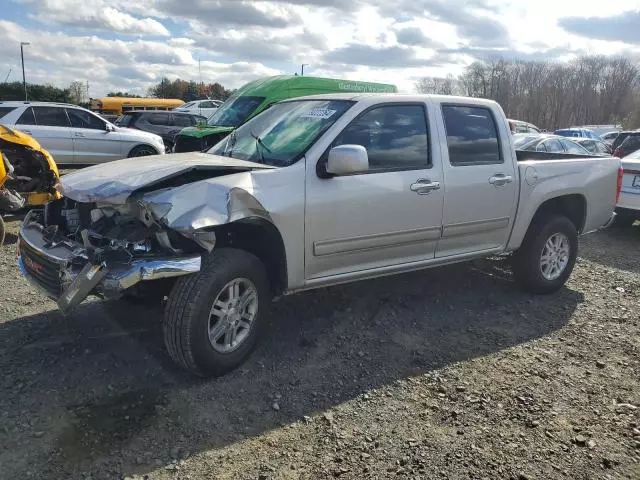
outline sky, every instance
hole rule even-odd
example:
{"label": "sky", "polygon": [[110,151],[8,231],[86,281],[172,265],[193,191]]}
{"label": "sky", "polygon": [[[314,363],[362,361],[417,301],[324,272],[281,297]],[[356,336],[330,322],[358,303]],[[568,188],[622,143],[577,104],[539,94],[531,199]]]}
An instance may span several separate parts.
{"label": "sky", "polygon": [[89,96],[98,97],[116,89],[141,94],[162,77],[221,83],[228,88],[235,88],[258,77],[299,72],[301,64],[306,64],[305,75],[395,83],[402,92],[411,92],[420,77],[458,74],[472,61],[493,58],[549,60],[563,61],[585,54],[626,55],[640,59],[640,0],[373,0],[0,0],[0,81],[21,81],[20,42],[30,42],[24,47],[27,81],[64,87],[77,80],[89,83]]}

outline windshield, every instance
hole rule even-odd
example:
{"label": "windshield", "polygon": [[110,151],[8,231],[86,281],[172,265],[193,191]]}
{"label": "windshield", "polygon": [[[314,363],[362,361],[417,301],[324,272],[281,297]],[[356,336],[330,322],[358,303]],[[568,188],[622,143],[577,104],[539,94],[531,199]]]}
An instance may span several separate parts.
{"label": "windshield", "polygon": [[208,119],[208,126],[215,126],[236,127],[244,123],[247,119],[263,101],[266,97],[244,96],[235,97],[230,99],[217,109],[215,113]]}
{"label": "windshield", "polygon": [[294,163],[353,103],[349,101],[337,100],[309,100],[305,101],[294,101],[277,104],[260,114],[232,133],[208,151],[208,153],[261,163],[273,166],[286,166]]}

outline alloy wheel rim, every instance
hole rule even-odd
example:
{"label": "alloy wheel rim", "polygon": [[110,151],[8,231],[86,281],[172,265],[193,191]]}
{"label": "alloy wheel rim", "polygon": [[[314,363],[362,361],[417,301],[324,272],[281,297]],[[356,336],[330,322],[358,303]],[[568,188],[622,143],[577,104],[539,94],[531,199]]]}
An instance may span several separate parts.
{"label": "alloy wheel rim", "polygon": [[213,349],[220,353],[230,353],[239,348],[247,339],[256,319],[258,311],[258,292],[253,282],[245,278],[239,278],[231,281],[224,286],[217,295],[210,310],[208,326],[208,338]]}
{"label": "alloy wheel rim", "polygon": [[552,281],[558,279],[566,269],[569,262],[570,250],[570,245],[568,237],[562,233],[555,233],[548,238],[544,245],[540,259],[540,270],[543,277],[547,280]]}

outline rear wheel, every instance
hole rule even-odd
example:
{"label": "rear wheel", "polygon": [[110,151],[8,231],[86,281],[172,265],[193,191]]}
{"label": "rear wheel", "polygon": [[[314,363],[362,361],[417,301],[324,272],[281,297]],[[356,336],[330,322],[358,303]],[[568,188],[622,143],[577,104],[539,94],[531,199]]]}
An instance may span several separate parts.
{"label": "rear wheel", "polygon": [[129,158],[134,157],[140,157],[144,156],[157,155],[156,151],[153,147],[146,145],[139,145],[131,150],[128,156]]}
{"label": "rear wheel", "polygon": [[259,338],[269,294],[268,282],[264,266],[258,258],[247,252],[240,250],[223,248],[214,252],[210,257],[204,258],[201,272],[178,279],[169,296],[165,312],[163,329],[166,347],[171,357],[178,365],[199,376],[220,376],[242,364],[253,350]]}
{"label": "rear wheel", "polygon": [[541,215],[532,222],[521,246],[513,255],[513,271],[516,281],[527,291],[538,294],[549,294],[557,291],[565,284],[574,267],[577,256],[578,244],[577,232],[573,223],[564,216],[552,214]]}

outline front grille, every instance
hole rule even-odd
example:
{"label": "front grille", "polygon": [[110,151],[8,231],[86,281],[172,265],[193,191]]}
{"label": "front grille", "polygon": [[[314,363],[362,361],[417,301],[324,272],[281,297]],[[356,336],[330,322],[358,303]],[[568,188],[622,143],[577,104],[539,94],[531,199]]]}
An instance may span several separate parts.
{"label": "front grille", "polygon": [[177,153],[199,151],[203,150],[203,142],[201,138],[194,137],[182,135],[176,135],[175,139],[174,148],[174,152]]}
{"label": "front grille", "polygon": [[41,287],[53,296],[57,298],[62,294],[61,269],[59,264],[48,259],[21,239],[19,249],[23,264],[26,271],[33,280]]}

